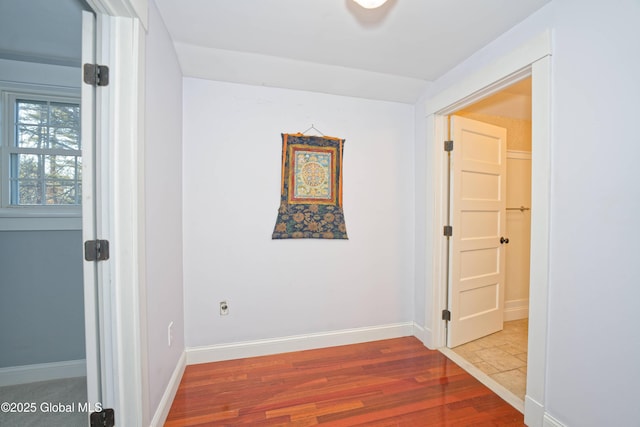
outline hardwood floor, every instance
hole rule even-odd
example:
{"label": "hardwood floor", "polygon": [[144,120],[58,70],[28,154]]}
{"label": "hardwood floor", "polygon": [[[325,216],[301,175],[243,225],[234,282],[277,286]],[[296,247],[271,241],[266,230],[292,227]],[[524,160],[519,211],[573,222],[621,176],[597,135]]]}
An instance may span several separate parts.
{"label": "hardwood floor", "polygon": [[298,352],[187,366],[166,422],[165,427],[249,425],[308,426],[321,424],[335,426],[367,425],[372,426],[524,426],[523,415],[438,351],[428,350],[415,336],[366,343]]}

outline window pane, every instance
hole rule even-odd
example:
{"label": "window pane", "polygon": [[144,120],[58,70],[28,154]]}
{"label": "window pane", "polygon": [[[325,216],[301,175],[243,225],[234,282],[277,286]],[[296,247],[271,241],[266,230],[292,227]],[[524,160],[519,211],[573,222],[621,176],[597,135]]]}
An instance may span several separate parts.
{"label": "window pane", "polygon": [[40,155],[12,154],[10,159],[11,167],[10,185],[11,187],[11,204],[16,205],[38,205],[42,203],[42,178],[42,159]]}
{"label": "window pane", "polygon": [[11,154],[11,162],[12,166],[11,177],[14,180],[38,180],[42,178],[41,155],[27,154]]}
{"label": "window pane", "polygon": [[37,181],[23,181],[18,184],[19,186],[19,200],[21,205],[39,205],[43,203],[41,198],[42,192],[41,182]]}
{"label": "window pane", "polygon": [[50,128],[49,133],[49,140],[50,144],[49,148],[57,149],[61,149],[80,150],[80,143],[79,128],[66,128],[60,127],[58,128]]}
{"label": "window pane", "polygon": [[70,180],[46,180],[46,205],[59,205],[78,204],[78,196],[76,192],[76,185],[74,181]]}
{"label": "window pane", "polygon": [[18,123],[31,124],[46,124],[48,121],[48,102],[44,101],[38,101],[16,100],[16,120]]}
{"label": "window pane", "polygon": [[16,133],[16,146],[24,148],[46,148],[47,134],[47,128],[33,125],[18,125]]}
{"label": "window pane", "polygon": [[80,108],[79,104],[38,102],[33,101],[17,100],[16,105],[17,116],[16,125],[16,146],[28,148],[44,148],[80,150]]}
{"label": "window pane", "polygon": [[46,204],[52,205],[69,204],[78,204],[80,195],[79,192],[78,182],[80,178],[81,168],[80,158],[76,156],[70,156],[52,155],[50,156],[45,156],[45,171],[46,187],[45,196]]}
{"label": "window pane", "polygon": [[79,105],[75,104],[61,103],[51,103],[50,108],[50,126],[66,126],[75,128],[79,128],[80,124],[80,110]]}
{"label": "window pane", "polygon": [[81,192],[81,158],[77,156],[18,154],[11,154],[11,175],[10,179],[12,192],[11,203],[15,205],[36,205],[40,204],[57,205],[80,204]]}
{"label": "window pane", "polygon": [[77,156],[68,156],[53,155],[49,156],[45,156],[45,174],[47,179],[68,179],[75,180],[78,175],[78,160]]}

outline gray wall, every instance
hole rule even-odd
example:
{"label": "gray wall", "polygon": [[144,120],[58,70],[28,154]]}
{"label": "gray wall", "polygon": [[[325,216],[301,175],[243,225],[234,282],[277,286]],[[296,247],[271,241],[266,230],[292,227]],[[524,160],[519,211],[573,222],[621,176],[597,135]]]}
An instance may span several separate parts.
{"label": "gray wall", "polygon": [[[81,359],[85,358],[82,260],[82,239],[80,230],[66,231],[0,231],[0,368],[5,367]],[[85,7],[81,0],[63,0],[52,2],[45,0],[24,1],[16,0],[1,0],[0,5],[0,84],[9,84],[11,88],[18,84],[49,86],[74,94],[79,94],[79,71],[81,39],[81,10]],[[19,29],[35,22],[39,24],[29,26],[40,30],[20,33]],[[35,219],[18,218],[21,227],[24,220],[29,224]],[[3,217],[0,221],[16,219]]]}
{"label": "gray wall", "polygon": [[0,231],[0,368],[6,367],[80,359],[85,359],[84,318],[82,263],[82,238],[80,230],[66,231]]}

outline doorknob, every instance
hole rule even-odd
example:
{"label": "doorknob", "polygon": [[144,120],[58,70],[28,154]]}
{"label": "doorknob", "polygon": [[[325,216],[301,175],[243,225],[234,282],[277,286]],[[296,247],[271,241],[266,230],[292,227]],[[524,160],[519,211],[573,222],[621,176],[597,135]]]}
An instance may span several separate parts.
{"label": "doorknob", "polygon": [[500,243],[503,244],[508,244],[509,242],[509,238],[507,238],[501,237],[500,239]]}

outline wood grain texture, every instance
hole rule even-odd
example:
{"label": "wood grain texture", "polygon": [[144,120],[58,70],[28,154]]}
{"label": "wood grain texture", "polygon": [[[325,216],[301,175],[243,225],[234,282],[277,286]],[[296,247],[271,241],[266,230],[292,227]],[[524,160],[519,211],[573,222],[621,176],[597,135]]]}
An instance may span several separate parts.
{"label": "wood grain texture", "polygon": [[187,366],[166,422],[167,427],[250,425],[255,426],[310,426],[315,425],[348,426],[360,425],[375,426],[524,426],[523,415],[438,351],[428,350],[414,336],[366,343],[235,360]]}

